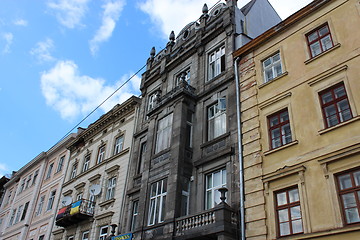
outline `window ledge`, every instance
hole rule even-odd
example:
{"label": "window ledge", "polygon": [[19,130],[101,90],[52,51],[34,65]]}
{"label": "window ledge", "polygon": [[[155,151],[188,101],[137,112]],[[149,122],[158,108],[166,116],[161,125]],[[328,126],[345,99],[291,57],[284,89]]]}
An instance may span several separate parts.
{"label": "window ledge", "polygon": [[304,62],[306,65],[319,58],[331,51],[336,49],[340,47],[342,45],[339,43],[335,45],[331,48],[317,55],[316,56],[309,59]]}
{"label": "window ledge", "polygon": [[359,120],[360,120],[360,116],[357,116],[353,118],[344,122],[338,124],[334,126],[324,129],[318,131],[319,134],[321,135],[331,131],[335,129],[339,128],[343,126]]}
{"label": "window ledge", "polygon": [[99,206],[102,207],[109,205],[115,202],[115,198],[112,198],[103,202],[99,203]]}
{"label": "window ledge", "polygon": [[286,71],[284,72],[280,75],[273,79],[268,81],[269,82],[262,83],[260,86],[259,84],[259,88],[262,88],[277,80],[281,78],[283,78],[283,77],[288,75],[288,72]]}
{"label": "window ledge", "polygon": [[351,226],[347,227],[346,227],[324,231],[311,233],[307,233],[299,235],[284,237],[278,238],[281,239],[285,239],[283,240],[292,239],[296,240],[305,239],[312,239],[327,236],[329,237],[338,235],[339,234],[352,232],[360,230],[360,226]]}
{"label": "window ledge", "polygon": [[293,141],[287,144],[274,149],[269,150],[265,152],[264,153],[265,156],[278,151],[282,150],[282,149],[290,147],[294,145],[298,144],[298,140],[294,140],[296,141]]}
{"label": "window ledge", "polygon": [[229,136],[230,136],[230,132],[227,132],[215,138],[204,143],[200,145],[200,148],[203,148],[211,145]]}

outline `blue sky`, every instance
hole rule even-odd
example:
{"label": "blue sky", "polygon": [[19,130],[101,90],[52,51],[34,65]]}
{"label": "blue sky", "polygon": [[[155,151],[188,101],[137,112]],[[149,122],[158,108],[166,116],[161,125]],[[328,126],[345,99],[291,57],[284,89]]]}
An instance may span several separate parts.
{"label": "blue sky", "polygon": [[[46,151],[52,146],[119,86],[146,63],[150,50],[154,45],[158,51],[166,45],[171,29],[177,33],[188,23],[197,19],[201,14],[201,10],[204,3],[211,7],[217,0],[42,0],[0,0],[0,107],[1,111],[0,128],[2,135],[0,139],[0,147],[2,154],[0,158],[0,176],[18,170],[42,151]],[[79,126],[86,127],[115,105],[125,100],[132,95],[139,95],[140,73],[84,122]],[[283,19],[307,4],[311,0],[269,0]],[[239,8],[250,0],[238,0]]]}

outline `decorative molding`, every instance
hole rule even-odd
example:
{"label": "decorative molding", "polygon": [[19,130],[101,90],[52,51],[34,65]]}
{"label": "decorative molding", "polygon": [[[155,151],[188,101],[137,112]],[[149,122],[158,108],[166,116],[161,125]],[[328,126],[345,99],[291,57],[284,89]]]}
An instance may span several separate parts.
{"label": "decorative molding", "polygon": [[295,140],[289,143],[274,149],[269,150],[264,152],[264,154],[265,156],[270,154],[281,150],[291,146],[295,145],[299,143],[298,140]]}
{"label": "decorative molding", "polygon": [[73,190],[71,189],[68,190],[64,192],[63,191],[63,196],[67,196],[72,194]]}
{"label": "decorative molding", "polygon": [[303,175],[303,173],[306,169],[306,167],[302,165],[300,166],[284,166],[284,167],[279,169],[276,171],[269,174],[264,175],[262,178],[262,179],[264,183],[273,181],[290,175],[299,174],[300,178],[300,179],[303,184],[304,180],[305,179],[301,179],[301,178]]}
{"label": "decorative molding", "polygon": [[93,181],[98,180],[96,179],[100,179],[101,175],[102,174],[97,174],[93,176],[88,179],[88,181],[92,182]]}
{"label": "decorative molding", "polygon": [[309,59],[304,62],[306,65],[321,57],[330,52],[340,47],[342,45],[339,43],[335,45],[331,48],[321,53],[316,56]]}
{"label": "decorative molding", "polygon": [[312,80],[308,82],[308,85],[312,86],[313,85],[324,80],[325,79],[340,72],[345,71],[348,69],[348,66],[346,65],[335,68],[331,68],[331,69],[320,74],[312,78]]}
{"label": "decorative molding", "polygon": [[317,132],[321,135],[331,131],[335,129],[339,128],[343,126],[359,120],[360,120],[360,116],[356,116],[351,119],[344,122],[338,124],[334,126],[320,130]]}
{"label": "decorative molding", "polygon": [[[360,143],[357,143],[352,145],[332,152],[318,157],[313,160],[316,160],[321,164],[327,165],[328,164],[356,154],[359,154],[360,152]],[[324,171],[326,173],[327,171],[327,167]]]}
{"label": "decorative molding", "polygon": [[74,186],[75,189],[78,190],[84,187],[86,184],[85,182],[82,182]]}
{"label": "decorative molding", "polygon": [[280,75],[276,77],[271,80],[269,80],[268,82],[262,83],[260,86],[259,84],[259,89],[264,87],[281,78],[288,75],[288,72],[286,71],[284,72]]}
{"label": "decorative molding", "polygon": [[121,167],[119,165],[115,165],[105,170],[106,173],[109,174],[115,171],[116,171]]}
{"label": "decorative molding", "polygon": [[259,104],[259,107],[261,110],[269,106],[286,98],[291,97],[292,93],[291,92],[287,92],[289,93],[286,93],[282,95],[275,97],[265,101],[265,102]]}

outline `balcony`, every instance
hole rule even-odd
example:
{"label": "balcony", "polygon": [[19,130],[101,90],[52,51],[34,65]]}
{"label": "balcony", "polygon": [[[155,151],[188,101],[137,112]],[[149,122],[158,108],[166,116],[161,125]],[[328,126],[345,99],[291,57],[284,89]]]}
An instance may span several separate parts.
{"label": "balcony", "polygon": [[79,222],[93,217],[94,213],[94,210],[95,202],[90,201],[88,200],[82,199],[75,202],[60,209],[57,214],[56,219],[56,225],[62,227],[66,227],[70,226]]}
{"label": "balcony", "polygon": [[232,236],[236,236],[238,231],[237,222],[237,213],[228,205],[224,201],[214,208],[194,215],[182,217],[175,220],[175,239],[217,239],[217,236],[222,235]]}

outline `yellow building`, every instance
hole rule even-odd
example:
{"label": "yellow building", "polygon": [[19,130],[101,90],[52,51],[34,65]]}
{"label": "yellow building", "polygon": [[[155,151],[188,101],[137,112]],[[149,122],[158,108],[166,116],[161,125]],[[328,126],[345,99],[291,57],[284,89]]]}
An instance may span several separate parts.
{"label": "yellow building", "polygon": [[245,190],[246,233],[247,239],[275,239],[279,238],[292,239],[360,239],[360,100],[360,0],[316,0],[239,49],[234,54],[238,69],[238,78],[240,82],[240,92]]}

